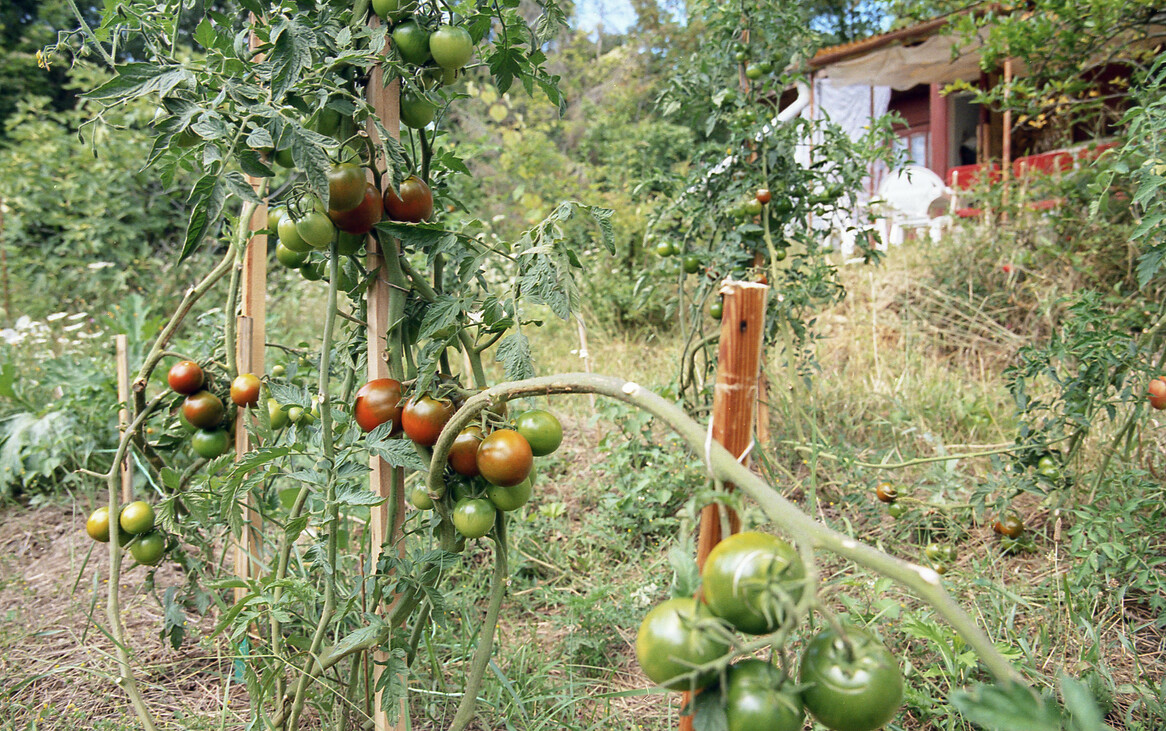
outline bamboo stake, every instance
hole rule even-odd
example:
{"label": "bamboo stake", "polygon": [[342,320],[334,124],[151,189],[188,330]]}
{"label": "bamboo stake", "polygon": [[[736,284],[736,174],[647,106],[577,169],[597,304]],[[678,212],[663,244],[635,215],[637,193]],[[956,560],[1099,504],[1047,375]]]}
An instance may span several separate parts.
{"label": "bamboo stake", "polygon": [[[735,457],[742,460],[753,443],[753,424],[759,389],[759,378],[768,285],[757,282],[727,280],[721,287],[724,308],[721,327],[710,439],[725,447]],[[697,551],[697,563],[702,569],[712,548],[722,540],[722,523],[719,505],[713,504],[704,507],[701,513]],[[740,519],[734,510],[724,507],[730,535],[740,530]],[[692,716],[681,717],[680,731],[693,731]],[[683,700],[687,704],[691,696],[686,692]],[[725,490],[732,490],[732,485],[725,483]]]}
{"label": "bamboo stake", "polygon": [[[126,334],[117,334],[115,338],[116,363],[118,398],[120,405],[118,414],[119,430],[123,435],[130,422],[129,406],[131,399],[128,354],[128,343]],[[133,474],[128,456],[120,467],[121,477],[121,501],[123,505],[133,501]]]}
{"label": "bamboo stake", "polygon": [[[390,377],[390,370],[386,355],[388,344],[390,288],[385,269],[385,256],[374,236],[367,240],[367,269],[378,273],[367,289],[367,380]],[[397,542],[405,512],[403,470],[393,468],[377,456],[371,456],[370,490],[387,500],[379,506],[372,508],[370,518],[371,547],[370,568],[375,571],[385,541]],[[383,68],[379,65],[372,70],[366,91],[368,99],[386,131],[399,140],[399,80],[393,80],[387,87],[384,83]],[[382,709],[381,692],[376,692],[373,702],[373,722],[375,731],[392,731],[396,726],[390,725],[387,713]],[[378,132],[370,120],[367,126],[368,134],[374,142],[379,143]],[[393,525],[389,525],[389,501],[395,505]],[[374,678],[378,684],[383,669],[377,665]],[[380,185],[392,185],[391,177],[387,175]],[[395,241],[387,254],[395,256]],[[379,160],[378,168],[385,169],[385,160]],[[386,656],[379,652],[376,659],[383,661]],[[376,607],[378,613],[385,613],[383,607]],[[404,554],[404,544],[400,542],[400,551]],[[402,701],[401,713],[406,710]]]}

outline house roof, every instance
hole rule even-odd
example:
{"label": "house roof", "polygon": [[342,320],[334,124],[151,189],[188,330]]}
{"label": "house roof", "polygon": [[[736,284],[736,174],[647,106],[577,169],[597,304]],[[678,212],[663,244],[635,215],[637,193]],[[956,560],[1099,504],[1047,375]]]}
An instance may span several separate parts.
{"label": "house roof", "polygon": [[808,62],[811,69],[817,69],[880,49],[896,43],[905,44],[930,36],[949,23],[949,16],[941,17],[859,40],[820,49]]}

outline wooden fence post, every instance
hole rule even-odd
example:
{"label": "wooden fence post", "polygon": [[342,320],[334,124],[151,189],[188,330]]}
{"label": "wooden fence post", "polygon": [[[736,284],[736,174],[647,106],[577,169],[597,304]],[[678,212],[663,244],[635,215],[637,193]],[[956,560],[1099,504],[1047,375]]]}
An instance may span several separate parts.
{"label": "wooden fence post", "polygon": [[[128,428],[130,421],[129,405],[131,401],[127,335],[118,333],[115,337],[116,365],[118,399],[121,406],[118,413],[119,431],[124,432]],[[130,453],[127,449],[125,460],[120,467],[121,475],[121,504],[125,505],[133,501],[133,474]]]}
{"label": "wooden fence post", "polygon": [[[712,417],[712,439],[724,446],[732,454],[740,459],[753,443],[754,412],[757,403],[768,285],[758,282],[727,280],[721,287],[723,306]],[[723,539],[720,507],[714,503],[701,509],[696,562],[702,569],[711,549]],[[730,534],[739,532],[741,522],[735,511],[724,507]],[[692,716],[681,717],[680,731],[693,731]],[[686,693],[683,701],[688,702],[690,695]],[[727,483],[725,489],[733,489]]]}
{"label": "wooden fence post", "polygon": [[[386,360],[390,289],[385,270],[385,255],[397,256],[396,241],[386,241],[384,253],[374,236],[367,239],[367,269],[379,273],[367,286],[367,380],[393,376]],[[393,467],[375,455],[370,457],[370,490],[387,500],[379,506],[372,508],[370,517],[371,569],[375,572],[385,540],[393,541],[399,537],[405,511],[403,470]],[[378,64],[370,73],[366,94],[384,128],[395,139],[399,139],[399,80],[393,80],[387,87],[384,83],[383,68]],[[390,731],[396,727],[389,724],[387,712],[382,709],[381,692],[376,692],[373,699],[373,721],[375,731]],[[370,119],[366,129],[373,142],[379,142],[378,130]],[[395,521],[389,526],[389,501],[393,501]],[[380,182],[381,189],[393,183],[390,175]],[[374,682],[379,683],[382,670],[378,667],[374,674]],[[378,166],[383,170],[387,162],[380,159]],[[377,654],[376,659],[384,660],[384,654]],[[373,23],[379,22],[374,16]]]}

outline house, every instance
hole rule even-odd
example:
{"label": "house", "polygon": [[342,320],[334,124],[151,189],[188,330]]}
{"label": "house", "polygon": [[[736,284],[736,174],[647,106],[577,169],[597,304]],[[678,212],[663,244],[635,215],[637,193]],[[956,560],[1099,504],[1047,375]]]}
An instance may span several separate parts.
{"label": "house", "polygon": [[[952,33],[947,16],[853,42],[821,49],[808,61],[812,94],[807,115],[828,116],[853,134],[872,119],[891,111],[903,118],[895,132],[909,163],[929,169],[954,190],[962,189],[986,174],[993,178],[1020,177],[1033,169],[1050,172],[1074,165],[1087,150],[1094,155],[1098,129],[1075,126],[1065,127],[1046,123],[1047,119],[1013,119],[1011,112],[991,109],[975,103],[973,92],[942,93],[951,84],[962,81],[986,89],[1011,76],[1025,74],[1023,65],[1010,61],[991,73],[981,70],[980,39],[968,40]],[[1099,71],[1094,81],[1119,89],[1130,72],[1121,64],[1109,64]],[[873,196],[888,172],[872,169],[866,193]],[[1069,137],[1068,148],[1055,149]]]}

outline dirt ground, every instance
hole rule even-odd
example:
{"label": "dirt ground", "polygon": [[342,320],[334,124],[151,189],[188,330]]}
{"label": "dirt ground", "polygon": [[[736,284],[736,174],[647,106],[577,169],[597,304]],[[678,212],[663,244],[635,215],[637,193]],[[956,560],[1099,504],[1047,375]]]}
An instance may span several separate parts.
{"label": "dirt ground", "polygon": [[[104,609],[108,555],[105,544],[94,544],[84,531],[85,517],[58,506],[35,509],[9,509],[0,516],[0,643],[0,705],[7,728],[117,728],[137,726],[127,700],[111,684],[116,672]],[[219,716],[223,672],[229,672],[229,661],[217,658],[208,642],[188,642],[176,651],[160,638],[161,608],[144,584],[146,569],[140,566],[124,572],[121,593],[127,643],[144,684],[142,690],[146,702],[158,713],[160,723],[179,722],[182,727],[197,727]],[[182,582],[177,568],[165,564],[156,571],[154,590],[161,596],[167,587]],[[188,628],[188,635],[205,636],[213,626],[208,618],[201,625]]]}

